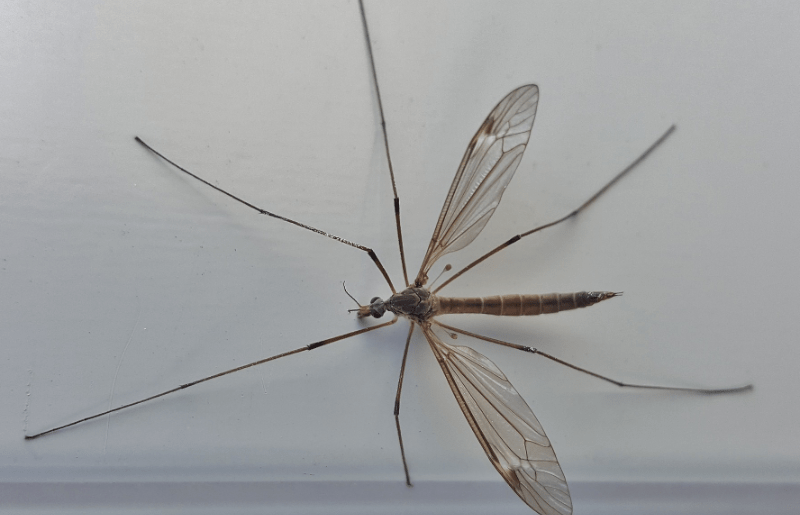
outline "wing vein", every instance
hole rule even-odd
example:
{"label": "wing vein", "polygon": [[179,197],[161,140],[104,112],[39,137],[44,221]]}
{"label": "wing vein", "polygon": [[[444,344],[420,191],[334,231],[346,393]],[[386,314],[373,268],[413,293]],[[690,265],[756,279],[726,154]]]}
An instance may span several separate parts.
{"label": "wing vein", "polygon": [[489,221],[518,166],[529,139],[538,104],[538,87],[534,85],[525,85],[514,90],[495,106],[468,145],[447,195],[424,259],[415,282],[420,287],[427,282],[427,275],[434,263],[443,255],[462,249],[473,241]]}
{"label": "wing vein", "polygon": [[493,465],[519,497],[541,515],[568,515],[572,513],[572,506],[567,483],[548,438],[532,411],[499,368],[487,358],[469,347],[450,345],[443,342],[428,324],[420,326],[470,427]]}

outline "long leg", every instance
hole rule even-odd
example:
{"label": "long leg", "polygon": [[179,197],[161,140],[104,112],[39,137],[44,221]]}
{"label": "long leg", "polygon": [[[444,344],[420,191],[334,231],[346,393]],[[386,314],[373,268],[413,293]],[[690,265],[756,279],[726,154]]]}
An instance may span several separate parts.
{"label": "long leg", "polygon": [[415,326],[415,322],[411,322],[407,339],[405,346],[398,383],[394,408],[394,414],[402,459],[406,480],[407,486],[411,487],[410,477],[404,451],[404,447],[402,437],[399,417],[400,407],[400,399],[404,376],[404,374],[410,342]]}
{"label": "long leg", "polygon": [[380,117],[386,156],[388,164],[394,198],[394,208],[396,223],[396,228],[403,274],[405,285],[409,284],[406,264],[405,259],[400,217],[400,203],[397,191],[389,147],[388,137],[384,113],[377,75],[372,46],[368,28],[363,0],[359,0],[359,4],[363,28],[371,69],[373,81],[375,88]]}
{"label": "long leg", "polygon": [[384,277],[393,293],[396,291],[390,278],[387,272],[375,253],[372,249],[318,229],[313,227],[276,214],[254,205],[226,191],[198,176],[172,161],[146,143],[136,135],[135,140],[156,155],[179,170],[236,201],[256,211],[260,214],[269,216],[289,223],[332,239],[363,251],[367,252]]}
{"label": "long leg", "polygon": [[673,125],[642,154],[627,167],[619,173],[610,181],[580,206],[565,216],[561,218],[528,231],[517,235],[480,257],[453,275],[436,289],[433,293],[437,292],[454,280],[475,266],[497,253],[515,243],[524,237],[542,230],[556,225],[578,215],[582,211],[585,209],[617,182],[632,170],[654,151],[677,127]]}
{"label": "long leg", "polygon": [[621,387],[660,390],[678,391],[708,394],[714,394],[737,393],[750,390],[753,388],[752,384],[738,387],[711,389],[638,384],[627,383],[607,377],[575,365],[533,348],[504,341],[480,335],[450,326],[434,320],[434,323],[448,330],[489,342],[540,355],[555,362],[591,376]]}
{"label": "long leg", "polygon": [[204,382],[255,366],[305,351],[309,351],[332,343],[394,324],[399,319],[395,317],[393,320],[384,323],[319,341],[287,352],[282,353],[221,372],[184,384],[177,387],[143,399],[127,404],[60,426],[32,435],[26,435],[24,439],[29,440],[94,419],[162,397]]}

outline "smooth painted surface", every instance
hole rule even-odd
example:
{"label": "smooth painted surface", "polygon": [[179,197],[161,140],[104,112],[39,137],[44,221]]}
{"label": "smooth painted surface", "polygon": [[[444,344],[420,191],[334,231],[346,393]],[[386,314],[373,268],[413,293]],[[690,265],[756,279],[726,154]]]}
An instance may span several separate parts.
{"label": "smooth painted surface", "polygon": [[[302,3],[88,2],[79,4],[3,2],[0,98],[0,479],[33,485],[74,480],[128,482],[403,481],[392,410],[405,330],[404,324],[200,386],[156,403],[28,443],[21,437],[218,371],[359,328],[340,282],[363,303],[390,292],[364,253],[250,212],[176,172],[132,141],[138,135],[183,165],[256,204],[374,248],[397,283],[401,283],[388,181],[356,3],[343,1]],[[449,260],[456,267],[514,235],[571,211],[675,122],[679,130],[636,173],[618,185],[578,220],[517,244],[447,287],[447,295],[565,292],[588,289],[625,291],[622,297],[587,310],[525,320],[450,317],[447,323],[541,349],[587,368],[624,380],[706,387],[755,383],[755,392],[731,398],[623,391],[531,356],[462,339],[493,359],[524,396],[547,431],[570,482],[797,483],[800,467],[797,347],[798,163],[798,9],[794,3],[584,3],[367,3],[401,200],[410,274],[414,274],[466,144],[495,103],[517,85],[537,82],[542,97],[528,150],[495,216],[475,243]],[[426,481],[487,481],[507,490],[471,435],[426,344],[419,338],[410,353],[401,414],[412,479]]]}

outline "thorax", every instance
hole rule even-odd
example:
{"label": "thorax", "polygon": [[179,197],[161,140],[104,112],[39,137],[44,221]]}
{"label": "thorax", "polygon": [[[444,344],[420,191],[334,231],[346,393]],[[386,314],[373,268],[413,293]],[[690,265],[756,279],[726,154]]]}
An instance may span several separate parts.
{"label": "thorax", "polygon": [[384,302],[386,309],[397,315],[402,316],[419,323],[425,322],[437,314],[438,308],[438,301],[437,297],[424,287],[410,287],[403,291],[394,294]]}

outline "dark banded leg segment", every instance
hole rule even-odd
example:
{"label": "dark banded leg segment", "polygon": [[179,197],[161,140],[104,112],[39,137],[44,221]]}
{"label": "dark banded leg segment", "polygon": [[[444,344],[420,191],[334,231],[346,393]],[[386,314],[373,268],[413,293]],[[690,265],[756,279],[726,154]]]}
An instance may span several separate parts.
{"label": "dark banded leg segment", "polygon": [[570,363],[551,355],[531,347],[516,344],[480,335],[450,326],[434,320],[434,324],[450,331],[479,339],[485,341],[539,355],[572,369],[621,387],[632,388],[656,390],[677,391],[705,394],[717,394],[738,393],[751,390],[753,389],[752,383],[744,386],[710,389],[653,385],[627,383],[610,378]]}
{"label": "dark banded leg segment", "polygon": [[407,486],[413,486],[411,482],[404,450],[399,417],[401,392],[403,383],[404,375],[411,338],[415,327],[415,323],[411,322],[407,339],[403,355],[394,408],[394,415],[401,454]]}
{"label": "dark banded leg segment", "polygon": [[130,403],[63,425],[36,434],[24,436],[27,441],[88,421],[144,403],[188,388],[198,384],[246,369],[298,353],[311,350],[358,335],[397,323],[398,318],[396,316],[393,320],[380,324],[326,339],[286,352],[275,355],[208,376],[200,379],[185,383],[174,388],[146,398]]}

